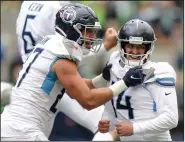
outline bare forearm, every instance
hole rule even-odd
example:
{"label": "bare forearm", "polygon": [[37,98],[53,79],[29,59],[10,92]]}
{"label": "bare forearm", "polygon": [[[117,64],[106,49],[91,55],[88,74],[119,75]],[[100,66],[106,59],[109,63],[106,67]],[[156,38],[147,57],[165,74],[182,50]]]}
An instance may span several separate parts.
{"label": "bare forearm", "polygon": [[97,89],[92,89],[90,92],[89,96],[93,96],[91,97],[90,97],[88,101],[89,103],[89,107],[88,109],[90,110],[95,108],[101,105],[106,103],[108,101],[112,99],[113,95],[113,93],[111,89],[107,88],[99,88]]}
{"label": "bare forearm", "polygon": [[[89,110],[97,107],[112,99],[112,97],[118,95],[124,90],[127,88],[123,80],[121,80],[117,82],[108,88],[90,89],[88,88],[94,88],[91,80],[88,80],[84,81],[81,77],[77,71],[76,66],[74,63],[68,60],[63,60],[63,59],[58,61],[54,64],[53,71],[55,71],[60,81],[63,86],[67,91],[69,96],[74,99],[75,99],[85,108]],[[58,69],[57,68],[57,67],[62,67]]]}
{"label": "bare forearm", "polygon": [[107,101],[111,100],[113,96],[117,96],[118,95],[127,88],[127,87],[124,82],[125,81],[121,80],[119,81],[114,84],[110,86],[108,87],[110,88],[100,88],[94,89],[87,91],[85,95],[86,95],[86,109],[90,110],[91,109],[95,108],[101,105],[106,103]]}
{"label": "bare forearm", "polygon": [[[91,80],[85,79],[85,82],[80,82],[80,79],[78,83],[78,84],[73,85],[68,89],[69,86],[66,87],[67,92],[68,90],[68,95],[77,100],[85,109],[90,110],[95,108],[105,103],[111,99],[112,99],[113,95],[114,95],[112,90],[110,88],[106,88],[90,89],[88,88],[94,88]],[[70,80],[71,83],[73,81],[71,77]],[[74,89],[69,89],[72,88]],[[74,77],[73,79],[75,79]]]}
{"label": "bare forearm", "polygon": [[91,79],[85,79],[84,77],[84,80],[86,84],[89,88],[90,89],[94,89],[95,88],[93,84]]}

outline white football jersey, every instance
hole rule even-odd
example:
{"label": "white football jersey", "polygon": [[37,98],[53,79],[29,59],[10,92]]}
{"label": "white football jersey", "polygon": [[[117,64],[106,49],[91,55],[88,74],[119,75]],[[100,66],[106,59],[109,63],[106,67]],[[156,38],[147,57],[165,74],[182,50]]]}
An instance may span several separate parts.
{"label": "white football jersey", "polygon": [[[64,5],[70,3],[69,1],[24,1],[22,4],[21,9],[19,15],[17,19],[16,31],[17,31],[19,47],[23,62],[25,62],[31,52],[34,48],[34,45],[38,43],[44,36],[49,35],[55,33],[54,24],[55,26],[55,19],[57,11]],[[96,128],[98,124],[98,121],[101,117],[103,105],[95,110],[94,111],[87,111],[81,107],[79,103],[76,102],[76,100],[73,100],[64,94],[64,98],[59,101],[59,106],[58,111],[62,111],[63,112],[70,117],[75,121],[83,126],[84,126],[94,132],[96,131]],[[83,59],[78,68],[78,71],[82,77],[88,78],[92,78],[98,74],[100,74],[103,68],[105,63],[102,59],[105,55],[106,52],[104,47],[102,46],[100,50],[97,54],[93,53],[89,53],[88,55],[83,56]],[[67,104],[71,106],[71,107],[78,108],[77,111],[79,113],[75,113],[72,111],[68,111],[68,108],[63,105]],[[90,117],[84,121],[84,117],[82,118],[81,116],[85,116]],[[93,112],[92,113],[94,117],[91,116],[90,112]],[[97,111],[96,114],[95,113],[94,115],[95,111]],[[100,117],[96,117],[94,116],[99,116]],[[50,47],[53,48],[53,46]],[[49,126],[52,127],[52,125]],[[76,116],[78,115],[79,117]]]}
{"label": "white football jersey", "polygon": [[[11,98],[11,103],[5,107],[5,109],[1,117],[3,122],[1,123],[2,127],[8,123],[12,122],[21,123],[32,125],[27,132],[28,136],[32,127],[36,135],[38,129],[43,132],[48,136],[50,131],[48,127],[53,125],[48,122],[53,122],[52,118],[53,119],[57,110],[56,106],[58,102],[64,94],[65,90],[58,80],[56,74],[52,70],[52,66],[58,59],[62,58],[66,58],[73,61],[78,65],[82,58],[82,51],[78,44],[74,42],[70,41],[58,34],[52,35],[47,36],[40,42],[37,45],[30,55],[26,62],[24,63],[23,68],[20,72],[15,87],[13,87]],[[20,131],[11,132],[6,130],[2,129],[1,134],[2,137],[17,135],[21,135]],[[29,134],[33,136],[35,134],[31,133]]]}
{"label": "white football jersey", "polygon": [[[154,76],[149,79],[142,84],[135,87],[130,87],[128,88],[110,101],[105,104],[105,110],[102,119],[107,119],[111,120],[111,129],[113,129],[114,125],[122,121],[141,122],[151,120],[155,118],[160,114],[163,115],[165,108],[166,103],[168,107],[167,113],[174,112],[176,118],[178,118],[176,95],[175,88],[174,89],[176,78],[176,74],[172,67],[168,63],[162,62],[157,63],[149,61],[144,65],[143,64],[143,69],[149,69],[152,67],[155,69]],[[166,124],[161,124],[159,122],[152,125],[148,127],[154,127],[154,125],[161,125],[162,127],[155,130],[147,131],[146,134],[135,135],[128,137],[122,137],[121,140],[171,140],[169,131],[163,131],[164,128],[167,127]],[[125,66],[120,63],[120,57],[119,52],[114,52],[111,56],[109,63],[113,65],[110,71],[111,75],[111,79],[108,83],[108,87],[109,86],[114,83],[123,78],[130,67],[126,65]],[[166,98],[165,93],[168,93],[171,92],[171,98]],[[163,121],[162,118],[164,119],[169,116],[165,116],[165,118],[161,117],[161,122]],[[171,110],[171,105],[174,107]],[[168,99],[168,102],[164,102]],[[173,86],[171,89],[170,85]],[[144,124],[143,127],[144,129]],[[142,130],[142,125],[141,128]]]}
{"label": "white football jersey", "polygon": [[54,34],[55,32],[54,25],[55,27],[55,20],[57,11],[64,5],[70,3],[69,1],[23,1],[22,5],[21,6],[20,12],[17,19],[16,26],[16,31],[18,38],[19,49],[21,53],[23,62],[26,60],[29,54],[33,49],[36,44],[45,36]]}

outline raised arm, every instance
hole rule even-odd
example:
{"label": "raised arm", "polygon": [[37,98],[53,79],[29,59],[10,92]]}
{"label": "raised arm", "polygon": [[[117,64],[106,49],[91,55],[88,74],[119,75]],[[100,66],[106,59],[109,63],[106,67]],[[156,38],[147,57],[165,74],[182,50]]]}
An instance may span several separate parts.
{"label": "raised arm", "polygon": [[90,90],[83,79],[82,79],[77,70],[77,67],[75,63],[66,59],[61,59],[57,61],[56,62],[53,66],[53,71],[56,72],[58,78],[61,83],[67,91],[70,96],[75,99],[85,108],[89,110],[97,107],[103,104],[109,100],[113,97],[113,93],[111,89],[107,88],[95,89]]}
{"label": "raised arm", "polygon": [[[74,62],[67,59],[60,59],[56,61],[52,67],[52,69],[56,74],[59,80],[64,87],[67,91],[69,96],[72,98],[76,99],[83,107],[89,110],[90,110],[99,106],[112,99],[113,96],[118,95],[129,86],[128,81],[129,80],[125,79],[126,80],[125,84],[123,80],[121,80],[116,83],[108,88],[102,88],[94,89],[90,90],[83,79],[82,79],[77,70],[77,67],[75,63]],[[140,72],[133,70],[131,70],[131,73],[135,75],[135,71],[137,75]],[[132,81],[133,83],[134,85],[138,84],[139,84],[143,81],[141,79],[140,82],[138,82],[135,84],[134,84],[135,82]],[[128,73],[129,78],[131,74]]]}

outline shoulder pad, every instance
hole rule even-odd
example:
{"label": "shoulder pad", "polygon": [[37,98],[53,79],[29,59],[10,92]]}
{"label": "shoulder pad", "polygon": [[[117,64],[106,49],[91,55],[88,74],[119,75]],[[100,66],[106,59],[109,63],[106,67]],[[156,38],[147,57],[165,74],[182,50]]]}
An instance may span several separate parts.
{"label": "shoulder pad", "polygon": [[160,63],[156,63],[151,66],[155,69],[154,73],[154,77],[153,77],[143,83],[155,82],[160,85],[165,86],[175,86],[176,78],[176,73],[173,68],[169,63],[165,62],[158,62]]}
{"label": "shoulder pad", "polygon": [[51,40],[47,45],[46,47],[47,49],[48,50],[54,54],[59,58],[64,58],[74,61],[78,66],[79,64],[82,59],[82,55],[83,55],[82,51],[78,44],[76,42],[72,42],[68,40],[65,40],[65,38],[59,35],[55,35],[51,36],[52,39]]}
{"label": "shoulder pad", "polygon": [[75,61],[79,66],[80,61],[81,63],[83,53],[82,52],[81,48],[79,46],[76,42],[67,41],[63,40],[64,47],[65,47],[68,52],[69,55],[65,56],[71,60]]}

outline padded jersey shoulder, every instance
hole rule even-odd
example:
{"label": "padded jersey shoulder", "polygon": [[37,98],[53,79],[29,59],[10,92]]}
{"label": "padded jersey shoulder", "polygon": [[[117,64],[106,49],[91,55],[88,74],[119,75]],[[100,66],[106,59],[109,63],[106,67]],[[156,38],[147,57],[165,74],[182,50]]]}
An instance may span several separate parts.
{"label": "padded jersey shoulder", "polygon": [[144,82],[147,83],[152,82],[156,82],[158,84],[164,86],[175,86],[176,78],[176,73],[172,66],[169,63],[165,62],[158,62],[156,63],[152,62],[154,63],[150,66],[153,67],[155,69],[154,74],[154,76],[146,81]]}
{"label": "padded jersey shoulder", "polygon": [[37,46],[38,47],[39,47],[43,48],[51,53],[58,58],[66,58],[73,61],[74,61],[78,66],[81,60],[82,60],[82,56],[83,54],[81,49],[79,45],[75,42],[70,41],[61,36],[57,34],[55,35],[51,35],[47,36],[42,40],[47,39],[48,39],[43,45],[41,41]]}

